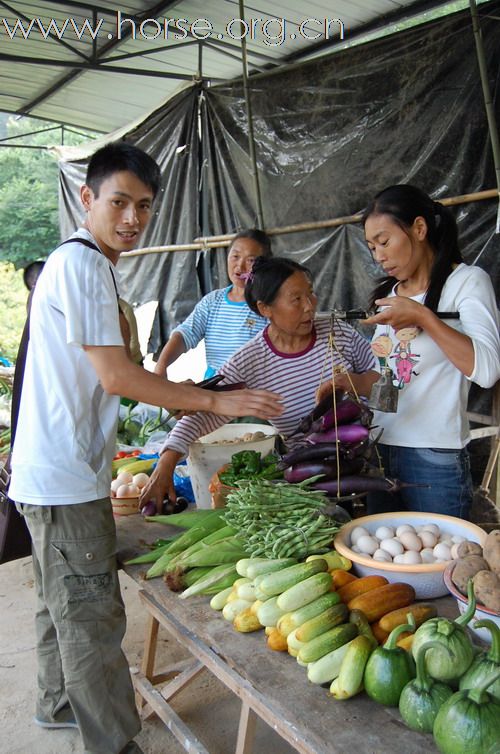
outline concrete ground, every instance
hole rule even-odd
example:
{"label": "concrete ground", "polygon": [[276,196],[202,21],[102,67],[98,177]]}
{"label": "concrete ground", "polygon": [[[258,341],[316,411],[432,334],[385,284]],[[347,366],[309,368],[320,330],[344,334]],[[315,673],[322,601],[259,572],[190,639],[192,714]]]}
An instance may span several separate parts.
{"label": "concrete ground", "polygon": [[[82,754],[83,748],[77,729],[41,730],[32,721],[34,707],[36,674],[35,639],[33,618],[35,603],[31,564],[31,557],[0,564],[0,754]],[[176,711],[212,754],[231,754],[235,748],[240,710],[240,701],[208,672],[202,672],[186,689],[176,696],[173,705]],[[145,629],[146,617],[137,595],[138,588],[135,582],[121,572],[122,591],[128,618],[128,627],[124,642],[124,649],[132,669],[140,665]],[[143,729],[136,739],[145,754],[180,754],[185,751],[159,719],[154,717],[144,722]],[[263,722],[258,721],[253,754],[291,754],[294,750]],[[161,667],[189,656],[181,646],[165,632],[160,630],[158,656]]]}

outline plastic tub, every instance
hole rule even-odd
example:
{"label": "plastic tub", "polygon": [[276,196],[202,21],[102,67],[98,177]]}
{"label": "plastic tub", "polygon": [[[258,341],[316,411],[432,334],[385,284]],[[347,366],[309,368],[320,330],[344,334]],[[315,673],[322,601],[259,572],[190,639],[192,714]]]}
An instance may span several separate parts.
{"label": "plastic tub", "polygon": [[[187,462],[197,508],[211,508],[211,495],[208,488],[210,480],[214,473],[226,463],[230,462],[232,455],[243,450],[251,450],[258,451],[262,458],[273,450],[277,432],[275,428],[269,425],[261,424],[227,424],[208,434],[191,444]],[[227,443],[221,442],[229,440],[233,441],[247,434],[261,432],[265,437],[251,441],[239,441]]]}

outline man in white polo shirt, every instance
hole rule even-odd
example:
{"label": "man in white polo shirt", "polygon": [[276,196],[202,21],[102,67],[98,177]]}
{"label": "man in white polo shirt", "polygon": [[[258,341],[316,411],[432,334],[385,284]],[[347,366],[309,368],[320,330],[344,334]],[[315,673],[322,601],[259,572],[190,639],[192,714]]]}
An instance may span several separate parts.
{"label": "man in white polo shirt", "polygon": [[115,267],[121,252],[135,248],[152,214],[153,201],[161,183],[160,171],[153,159],[136,147],[121,142],[104,146],[91,157],[80,199],[87,216],[80,229],[49,256],[34,292],[30,322],[30,335],[13,458],[9,495],[27,522],[33,545],[33,561],[38,601],[36,616],[38,664],[38,691],[35,722],[44,728],[79,727],[86,754],[138,754],[141,750],[132,739],[140,729],[128,664],[120,646],[125,630],[125,615],[117,577],[115,527],[109,495],[120,395],[167,408],[209,411],[238,417],[250,413],[266,419],[281,412],[279,396],[265,391],[239,391],[215,394],[192,386],[172,383],[137,366],[127,356],[120,326],[118,303],[119,287]]}

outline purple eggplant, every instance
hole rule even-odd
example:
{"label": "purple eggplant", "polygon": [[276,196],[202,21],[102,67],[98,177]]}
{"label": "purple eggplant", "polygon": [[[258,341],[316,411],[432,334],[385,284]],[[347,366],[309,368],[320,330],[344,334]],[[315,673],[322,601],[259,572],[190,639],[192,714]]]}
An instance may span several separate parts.
{"label": "purple eggplant", "polygon": [[[320,402],[316,404],[310,413],[303,417],[293,435],[300,433],[307,434],[311,429],[313,423],[321,418],[333,405],[333,397],[331,393],[328,393]],[[337,389],[335,392],[335,401],[340,402],[345,391]]]}
{"label": "purple eggplant", "polygon": [[383,492],[394,493],[405,487],[426,487],[427,485],[404,483],[399,480],[388,477],[380,476],[359,475],[353,476],[341,476],[339,481],[335,480],[319,480],[312,485],[312,489],[321,490],[334,497],[355,494],[375,492]]}
{"label": "purple eggplant", "polygon": [[322,443],[331,443],[337,441],[344,443],[357,443],[369,437],[369,429],[359,424],[348,424],[344,425],[340,425],[336,428],[332,428],[323,432],[317,432],[310,434],[307,438],[308,442],[313,444]]}
{"label": "purple eggplant", "polygon": [[290,483],[299,483],[311,477],[323,474],[324,478],[322,481],[333,479],[337,479],[338,474],[342,475],[349,474],[355,474],[361,472],[365,465],[364,459],[360,458],[350,460],[340,457],[338,466],[335,458],[328,461],[305,462],[297,464],[285,470],[284,475],[285,480]]}
{"label": "purple eggplant", "polygon": [[156,505],[153,501],[148,501],[141,510],[141,514],[144,516],[155,516],[157,512]]}
{"label": "purple eggplant", "polygon": [[338,444],[336,443],[323,443],[315,445],[308,443],[295,448],[282,456],[278,464],[278,468],[283,470],[295,464],[322,459],[330,459],[336,457],[336,453],[339,448]]}

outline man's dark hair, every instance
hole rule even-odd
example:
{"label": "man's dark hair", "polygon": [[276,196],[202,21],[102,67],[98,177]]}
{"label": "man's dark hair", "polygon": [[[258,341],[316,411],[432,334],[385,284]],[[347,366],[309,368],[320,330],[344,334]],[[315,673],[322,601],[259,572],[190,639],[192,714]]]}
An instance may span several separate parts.
{"label": "man's dark hair", "polygon": [[263,256],[272,256],[271,239],[264,231],[258,228],[247,228],[238,232],[232,240],[229,250],[230,251],[232,246],[236,240],[243,238],[247,238],[256,242],[261,246]]}
{"label": "man's dark hair", "polygon": [[161,173],[159,167],[154,159],[142,150],[135,146],[124,142],[114,142],[106,145],[94,153],[90,159],[87,170],[86,183],[92,190],[97,198],[102,182],[117,172],[128,171],[134,174],[142,183],[150,188],[155,197],[159,189],[161,181]]}
{"label": "man's dark hair", "polygon": [[29,264],[23,271],[23,280],[26,287],[30,292],[34,288],[40,274],[45,264],[45,262],[41,260],[37,260]]}

